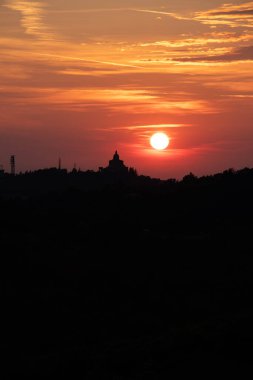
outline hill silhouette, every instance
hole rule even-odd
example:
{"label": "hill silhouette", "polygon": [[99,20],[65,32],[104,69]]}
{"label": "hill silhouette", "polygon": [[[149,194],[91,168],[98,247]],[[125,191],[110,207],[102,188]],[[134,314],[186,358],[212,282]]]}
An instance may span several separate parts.
{"label": "hill silhouette", "polygon": [[218,174],[198,178],[190,172],[180,181],[173,179],[161,180],[139,175],[133,170],[120,177],[110,173],[88,171],[84,172],[60,170],[54,168],[15,175],[3,174],[0,180],[1,277],[3,318],[1,343],[3,367],[9,377],[22,374],[29,378],[46,378],[50,376],[75,377],[80,373],[83,378],[90,379],[108,378],[113,379],[155,378],[164,379],[173,371],[211,366],[252,368],[251,348],[253,336],[252,321],[253,313],[251,303],[253,284],[252,229],[253,199],[253,169],[246,168],[236,171],[230,169]]}

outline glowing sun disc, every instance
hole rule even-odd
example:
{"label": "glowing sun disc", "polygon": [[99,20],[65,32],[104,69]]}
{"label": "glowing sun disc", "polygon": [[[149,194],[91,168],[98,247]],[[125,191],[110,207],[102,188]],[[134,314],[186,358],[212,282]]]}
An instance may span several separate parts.
{"label": "glowing sun disc", "polygon": [[153,134],[150,139],[150,143],[153,148],[157,150],[163,150],[167,148],[169,144],[170,141],[168,136],[164,133],[160,132]]}

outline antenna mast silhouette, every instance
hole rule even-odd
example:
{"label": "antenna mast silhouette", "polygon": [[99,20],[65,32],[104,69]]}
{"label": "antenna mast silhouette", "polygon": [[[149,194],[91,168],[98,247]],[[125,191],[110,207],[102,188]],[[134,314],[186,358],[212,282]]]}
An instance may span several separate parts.
{"label": "antenna mast silhouette", "polygon": [[61,170],[61,158],[59,158],[58,165],[58,170]]}
{"label": "antenna mast silhouette", "polygon": [[11,174],[14,175],[15,175],[16,170],[16,166],[15,157],[13,154],[10,158]]}

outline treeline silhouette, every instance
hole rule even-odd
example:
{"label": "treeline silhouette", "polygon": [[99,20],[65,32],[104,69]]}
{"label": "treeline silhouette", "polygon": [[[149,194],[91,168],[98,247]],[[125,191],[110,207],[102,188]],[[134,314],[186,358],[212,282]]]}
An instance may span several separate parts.
{"label": "treeline silhouette", "polygon": [[183,188],[187,185],[209,186],[217,184],[221,185],[230,184],[232,180],[234,185],[240,186],[244,183],[251,183],[253,175],[253,169],[247,167],[243,169],[236,171],[232,168],[217,174],[198,177],[192,173],[185,175],[182,180],[177,180],[173,178],[166,180],[162,180],[158,178],[152,178],[148,176],[138,175],[136,169],[130,168],[127,174],[116,174],[108,172],[98,172],[90,170],[84,171],[74,169],[68,172],[66,169],[58,169],[54,168],[42,169],[31,171],[21,172],[17,175],[1,172],[0,175],[0,196],[8,197],[17,196],[32,196],[47,193],[51,191],[63,191],[73,188],[87,191],[97,189],[110,185],[115,186],[119,185],[130,186],[136,186],[136,190],[142,186],[148,186],[152,188],[159,186],[159,191],[161,187],[169,189],[172,185]]}
{"label": "treeline silhouette", "polygon": [[204,367],[249,368],[253,366],[251,353],[253,340],[252,307],[253,271],[252,240],[253,224],[253,169],[246,168],[238,171],[232,169],[213,175],[198,178],[190,172],[181,181],[153,179],[133,172],[123,177],[108,176],[101,173],[58,170],[54,168],[12,176],[7,174],[0,179],[0,230],[1,258],[0,273],[2,294],[1,301],[3,322],[1,329],[2,367],[6,372],[6,378],[16,375],[24,375],[28,378],[47,378],[51,375],[75,379],[79,374],[86,379],[144,379],[148,378],[163,379],[174,371]]}

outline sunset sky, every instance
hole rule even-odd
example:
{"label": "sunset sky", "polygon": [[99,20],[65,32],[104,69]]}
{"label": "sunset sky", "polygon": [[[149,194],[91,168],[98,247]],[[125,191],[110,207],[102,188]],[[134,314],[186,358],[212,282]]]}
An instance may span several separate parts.
{"label": "sunset sky", "polygon": [[[74,163],[83,170],[92,169],[107,165],[116,148],[127,166],[135,167],[138,173],[163,178],[180,178],[191,171],[197,175],[211,174],[232,167],[236,169],[253,166],[253,2],[210,0],[62,0],[36,1],[0,0],[0,162],[9,172],[9,156],[15,153],[17,162],[17,172],[55,166],[61,156],[63,166],[72,170]],[[151,148],[149,140],[153,132],[166,132],[170,139],[170,144],[167,150],[159,152]]]}

